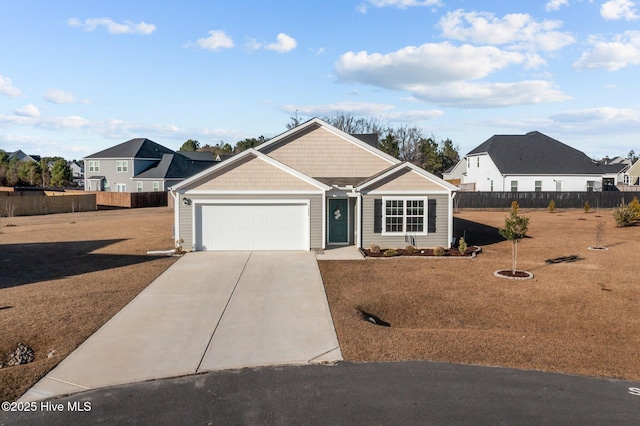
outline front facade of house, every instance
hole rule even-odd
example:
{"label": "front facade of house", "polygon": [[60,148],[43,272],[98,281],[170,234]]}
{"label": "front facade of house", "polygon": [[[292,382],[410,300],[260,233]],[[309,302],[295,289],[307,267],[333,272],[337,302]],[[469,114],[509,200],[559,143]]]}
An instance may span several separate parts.
{"label": "front facade of house", "polygon": [[341,245],[404,247],[410,244],[422,247],[450,246],[452,235],[452,203],[455,187],[413,165],[401,162],[353,136],[338,130],[318,119],[313,119],[253,149],[249,149],[170,188],[174,197],[176,240],[182,240],[183,247],[194,250],[309,250]]}
{"label": "front facade of house", "polygon": [[492,192],[570,192],[598,191],[610,189],[624,182],[627,166],[623,164],[613,165],[596,163],[583,153],[539,132],[531,132],[524,135],[496,135],[483,143],[467,154],[453,170],[459,170],[460,190]]}

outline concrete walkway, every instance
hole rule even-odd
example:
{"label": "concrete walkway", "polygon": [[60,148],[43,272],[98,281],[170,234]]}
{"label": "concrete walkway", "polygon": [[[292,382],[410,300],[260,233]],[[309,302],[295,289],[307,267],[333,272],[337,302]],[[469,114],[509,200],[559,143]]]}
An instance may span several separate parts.
{"label": "concrete walkway", "polygon": [[214,370],[272,365],[336,362],[342,358],[314,252],[195,252],[181,258],[47,375],[22,396],[21,401],[33,401],[86,390],[153,379],[185,375]]}
{"label": "concrete walkway", "polygon": [[317,260],[363,260],[365,259],[359,250],[356,245],[348,245],[346,246],[330,246],[325,249],[321,251],[316,251],[316,256]]}

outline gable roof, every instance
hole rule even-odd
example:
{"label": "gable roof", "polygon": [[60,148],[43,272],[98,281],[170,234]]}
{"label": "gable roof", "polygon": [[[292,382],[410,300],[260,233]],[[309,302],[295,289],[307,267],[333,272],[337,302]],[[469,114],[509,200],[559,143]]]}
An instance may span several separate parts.
{"label": "gable roof", "polygon": [[242,152],[225,161],[217,162],[212,166],[199,173],[194,175],[175,185],[170,188],[173,191],[181,189],[208,176],[213,175],[222,169],[233,168],[236,164],[241,163],[246,157],[251,156],[261,159],[269,164],[278,168],[322,190],[328,190],[330,187],[270,157],[260,152],[253,148],[250,148]]}
{"label": "gable roof", "polygon": [[357,188],[358,191],[365,189],[397,173],[402,170],[414,171],[423,177],[442,187],[445,191],[453,192],[458,191],[457,187],[444,180],[409,162],[404,162],[394,165],[372,177],[360,183]]}
{"label": "gable roof", "polygon": [[14,152],[8,152],[7,155],[9,160],[13,160],[29,162],[38,162],[42,159],[40,155],[29,155],[25,153],[21,150],[18,150]]}
{"label": "gable roof", "polygon": [[135,138],[86,157],[84,158],[154,158],[161,159],[163,154],[173,154],[174,151],[148,139],[144,138]]}
{"label": "gable roof", "polygon": [[194,161],[178,153],[173,154],[163,154],[162,158],[157,164],[134,176],[135,179],[184,179],[199,173],[213,165],[214,161]]}
{"label": "gable roof", "polygon": [[471,156],[483,154],[488,154],[502,174],[525,174],[529,175],[542,174],[548,175],[591,174],[603,174],[608,166],[599,166],[582,152],[558,141],[537,131],[533,131],[523,135],[495,135],[468,153],[467,156]]}
{"label": "gable roof", "polygon": [[[351,135],[331,125],[316,117],[309,120],[279,135],[256,147],[255,149],[262,152],[278,144],[278,143],[299,133],[306,132],[308,129],[316,127],[321,127],[366,150],[388,161],[392,164],[396,164],[401,161],[382,151],[371,145],[371,144],[360,139],[354,135]],[[358,135],[369,142],[372,137],[364,135]]]}

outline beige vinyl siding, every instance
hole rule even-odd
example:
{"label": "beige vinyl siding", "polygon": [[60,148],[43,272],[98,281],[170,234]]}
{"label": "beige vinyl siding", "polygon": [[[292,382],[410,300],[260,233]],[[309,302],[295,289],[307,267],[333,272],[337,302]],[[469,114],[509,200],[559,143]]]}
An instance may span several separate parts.
{"label": "beige vinyl siding", "polygon": [[[186,197],[192,200],[276,200],[310,200],[310,249],[322,248],[322,224],[323,220],[322,209],[323,194],[256,194],[202,195],[204,194],[193,195],[187,194]],[[179,216],[180,238],[184,239],[183,248],[190,250],[193,244],[193,224],[194,204],[186,205],[183,202],[185,195],[181,194],[179,198]]]}
{"label": "beige vinyl siding", "polygon": [[410,191],[414,190],[429,191],[441,191],[445,189],[442,186],[412,170],[404,169],[402,171],[384,179],[371,186],[367,186],[368,191],[378,190],[383,191]]}
{"label": "beige vinyl siding", "polygon": [[[376,244],[383,248],[403,248],[409,244],[405,240],[404,235],[384,235],[381,233],[374,233],[375,209],[375,199],[382,199],[383,196],[363,195],[362,231],[363,241],[363,248],[367,248],[372,244]],[[430,195],[426,194],[427,199],[436,199],[436,232],[425,235],[415,235],[416,245],[422,248],[437,247],[435,246],[449,247],[448,235],[449,219],[449,196],[445,194]],[[416,195],[397,195],[398,198],[410,198]],[[386,194],[386,197],[396,197],[396,195],[392,196]]]}
{"label": "beige vinyl siding", "polygon": [[390,167],[393,163],[321,127],[309,129],[301,134],[295,134],[290,139],[286,139],[262,151],[269,156],[311,177],[356,177],[371,176]]}
{"label": "beige vinyl siding", "polygon": [[250,156],[238,163],[232,164],[233,168],[225,168],[212,175],[206,176],[206,181],[196,183],[188,189],[199,190],[226,190],[230,191],[239,190],[317,190],[316,187],[293,175],[256,157]]}

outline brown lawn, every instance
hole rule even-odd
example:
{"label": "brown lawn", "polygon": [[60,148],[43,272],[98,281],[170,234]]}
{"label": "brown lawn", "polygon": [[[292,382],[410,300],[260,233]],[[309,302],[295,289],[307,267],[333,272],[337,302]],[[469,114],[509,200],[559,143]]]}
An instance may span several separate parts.
{"label": "brown lawn", "polygon": [[[466,211],[455,215],[456,236],[465,231],[468,243],[482,245],[483,251],[476,259],[399,258],[358,261],[323,261],[319,262],[344,359],[354,361],[428,360],[510,367],[593,376],[640,380],[640,363],[638,359],[640,344],[640,226],[617,229],[609,209],[587,214],[576,210],[555,212],[522,210],[530,218],[529,237],[520,243],[518,269],[524,269],[536,274],[532,280],[516,281],[493,277],[494,270],[511,268],[511,245],[499,236],[496,228],[503,225],[506,212]],[[595,229],[599,220],[606,222],[604,242],[610,250],[599,252],[586,249],[595,244]],[[358,307],[392,324],[390,328],[377,326],[362,320]],[[554,258],[558,263],[545,263]]]}
{"label": "brown lawn", "polygon": [[172,248],[171,226],[173,221],[173,211],[165,207],[148,209],[118,210],[0,219],[0,332],[0,354],[2,358],[21,342],[33,348],[35,352],[34,363],[0,369],[0,401],[16,399],[93,333],[174,262],[176,258],[169,257],[147,256],[146,251]]}

